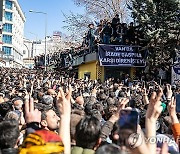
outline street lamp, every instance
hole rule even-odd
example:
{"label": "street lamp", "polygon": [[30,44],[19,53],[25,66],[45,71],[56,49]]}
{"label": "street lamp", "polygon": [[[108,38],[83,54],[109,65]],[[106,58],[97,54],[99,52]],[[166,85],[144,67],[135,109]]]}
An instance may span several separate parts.
{"label": "street lamp", "polygon": [[[37,37],[39,35],[35,34],[35,33],[29,32],[30,34],[34,35],[36,38],[35,38],[35,41],[32,42],[32,52],[31,52],[31,56],[32,58],[35,57],[37,53],[36,52],[37,52]],[[35,52],[34,52],[34,44],[36,44],[36,46],[35,46]],[[36,41],[36,42],[35,41]],[[34,42],[35,42],[35,43]]]}
{"label": "street lamp", "polygon": [[29,10],[30,14],[31,13],[44,14],[45,16],[45,72],[47,69],[47,65],[46,67],[47,63],[47,59],[46,61],[47,55],[47,42],[46,38],[47,34],[47,13],[39,11]]}

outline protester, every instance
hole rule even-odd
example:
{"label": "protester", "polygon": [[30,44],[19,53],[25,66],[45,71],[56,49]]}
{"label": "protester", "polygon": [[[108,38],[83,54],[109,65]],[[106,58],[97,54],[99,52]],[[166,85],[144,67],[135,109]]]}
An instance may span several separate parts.
{"label": "protester", "polygon": [[[103,82],[89,80],[77,79],[69,74],[62,72],[57,72],[53,71],[45,72],[41,70],[36,70],[1,68],[0,83],[0,131],[0,145],[1,153],[29,153],[33,152],[48,153],[63,153],[68,154],[72,153],[76,154],[105,153],[158,153],[164,154],[169,153],[179,153],[179,138],[180,134],[179,129],[179,113],[176,112],[176,104],[175,95],[180,92],[178,87],[172,87],[165,83],[160,86],[157,82],[144,80],[140,79],[135,81],[129,80],[129,75],[125,73],[125,77],[119,77],[124,80],[124,84],[120,79],[116,80],[111,77]],[[129,112],[137,110],[139,115],[139,121],[132,127],[121,127],[120,122],[123,112]],[[130,126],[128,123],[126,126]]]}
{"label": "protester", "polygon": [[87,37],[89,44],[89,49],[91,53],[93,50],[94,45],[92,44],[94,44],[95,36],[95,31],[94,24],[92,23],[88,25],[89,31],[88,29]]}
{"label": "protester", "polygon": [[[118,153],[169,153],[178,153],[180,145],[179,140],[180,133],[179,114],[175,112],[176,104],[175,96],[180,90],[177,86],[172,89],[170,85],[166,85],[166,72],[164,67],[150,69],[147,67],[145,71],[136,75],[137,80],[133,81],[129,76],[129,74],[125,74],[117,79],[112,78],[106,79],[103,83],[100,81],[94,81],[87,79],[78,79],[73,75],[67,72],[57,71],[52,71],[46,72],[42,70],[34,70],[1,68],[0,81],[0,147],[1,153],[60,153],[71,154]],[[117,13],[111,22],[102,19],[96,28],[93,23],[89,24],[89,31],[84,35],[83,50],[79,49],[62,51],[58,51],[53,54],[47,54],[47,65],[54,65],[57,69],[71,66],[74,58],[77,56],[83,56],[91,52],[97,51],[98,44],[137,45],[144,46],[146,42],[143,41],[144,37],[140,27],[134,25],[134,23],[120,23],[119,15]],[[125,110],[129,112],[133,111],[138,109],[139,119],[135,125],[136,131],[126,127],[122,129],[120,126],[120,121],[122,117],[121,113]],[[44,55],[40,55],[39,57],[35,57],[35,69],[44,68]],[[151,142],[153,138],[157,138],[157,141]],[[159,84],[154,81],[161,81]],[[170,141],[167,144],[163,141]]]}
{"label": "protester", "polygon": [[2,153],[14,154],[18,154],[17,144],[20,131],[19,132],[18,122],[15,120],[5,120],[0,123],[0,145],[1,153],[4,154]]}
{"label": "protester", "polygon": [[[129,24],[120,22],[120,19],[118,14],[116,14],[113,19],[108,20],[104,19],[94,23],[93,22],[88,25],[88,29],[86,33],[84,35],[82,41],[82,45],[76,48],[72,47],[72,49],[68,50],[54,52],[54,54],[50,53],[46,55],[47,62],[46,60],[46,65],[51,66],[53,65],[58,69],[71,66],[73,61],[76,57],[83,56],[89,53],[96,52],[98,51],[98,45],[101,44],[123,45],[132,45],[139,46],[143,47],[147,45],[147,43],[144,38],[144,35],[141,29],[141,25],[135,25],[135,23],[131,22]],[[35,60],[35,68],[38,69],[44,69],[45,59],[45,55],[40,55],[35,57],[34,62]]]}
{"label": "protester", "polygon": [[108,22],[107,23],[103,29],[102,31],[103,35],[103,43],[106,44],[110,44],[110,40],[113,33],[113,28],[112,30],[111,24],[112,23]]}

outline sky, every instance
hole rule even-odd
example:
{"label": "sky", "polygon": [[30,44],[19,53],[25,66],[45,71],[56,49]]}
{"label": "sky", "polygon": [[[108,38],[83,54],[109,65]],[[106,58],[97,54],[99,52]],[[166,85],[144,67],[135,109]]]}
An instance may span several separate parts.
{"label": "sky", "polygon": [[47,14],[47,36],[52,36],[54,30],[55,31],[60,31],[64,33],[69,33],[62,27],[66,24],[62,22],[65,20],[63,13],[68,14],[69,14],[71,10],[74,13],[84,13],[84,8],[80,7],[78,7],[74,4],[73,0],[18,0],[20,6],[25,15],[26,19],[24,30],[24,34],[25,38],[32,40],[36,40],[43,39],[45,35],[45,15],[41,14],[34,13],[30,13],[29,10],[30,10],[48,13]]}

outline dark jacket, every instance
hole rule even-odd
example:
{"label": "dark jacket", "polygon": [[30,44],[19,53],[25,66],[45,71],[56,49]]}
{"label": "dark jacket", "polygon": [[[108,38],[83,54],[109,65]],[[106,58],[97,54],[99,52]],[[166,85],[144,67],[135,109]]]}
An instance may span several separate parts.
{"label": "dark jacket", "polygon": [[116,27],[119,22],[120,24],[120,18],[113,18],[112,21],[112,26],[114,29],[115,25]]}
{"label": "dark jacket", "polygon": [[110,27],[107,25],[106,25],[103,30],[103,34],[110,36],[112,35],[113,31],[112,27]]}

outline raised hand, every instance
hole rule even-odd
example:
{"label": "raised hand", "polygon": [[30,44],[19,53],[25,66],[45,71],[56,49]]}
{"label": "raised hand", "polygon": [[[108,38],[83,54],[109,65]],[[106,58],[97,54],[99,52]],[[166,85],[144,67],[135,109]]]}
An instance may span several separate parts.
{"label": "raised hand", "polygon": [[175,115],[176,115],[176,101],[174,97],[172,97],[172,98],[168,105],[168,111],[170,116]]}
{"label": "raised hand", "polygon": [[142,90],[143,98],[144,104],[149,104],[149,100],[147,94],[147,90],[145,86],[144,86]]}
{"label": "raised hand", "polygon": [[65,148],[64,152],[65,154],[69,154],[71,150],[70,143],[70,122],[71,108],[71,104],[70,99],[71,101],[72,89],[70,85],[69,88],[69,89],[66,94],[67,94],[66,97],[62,88],[59,88],[59,90],[57,98],[57,106],[59,109],[61,113],[60,127],[59,130],[60,137],[61,137]]}
{"label": "raised hand", "polygon": [[123,98],[119,103],[119,104],[118,108],[115,114],[113,114],[109,120],[110,121],[113,123],[114,123],[118,120],[120,115],[120,112],[123,108],[124,110],[126,105],[129,101],[129,99],[127,98]]}
{"label": "raised hand", "polygon": [[172,97],[173,92],[172,94],[172,92],[171,85],[169,84],[166,85],[167,91],[166,96],[167,94],[167,100],[169,100],[170,101]]}
{"label": "raised hand", "polygon": [[[149,103],[148,108],[146,114],[146,134],[147,138],[154,137],[156,136],[156,122],[161,113],[163,109],[163,107],[161,105],[161,98],[163,94],[162,88],[159,87],[159,89],[158,93],[154,92],[152,93]],[[156,143],[154,144],[153,144],[149,142],[147,142],[147,145],[152,154],[155,154],[156,153],[156,149],[157,147]]]}
{"label": "raised hand", "polygon": [[159,91],[158,93],[154,92],[152,93],[149,103],[146,115],[146,118],[151,120],[156,121],[161,113],[163,109],[163,107],[161,105],[161,98],[163,94],[162,88],[159,87]]}
{"label": "raised hand", "polygon": [[40,123],[41,121],[41,113],[38,109],[34,109],[34,102],[32,98],[30,100],[28,99],[25,100],[25,119],[26,123],[36,122]]}
{"label": "raised hand", "polygon": [[70,85],[68,92],[67,90],[67,94],[65,97],[65,94],[62,88],[59,88],[59,90],[57,98],[57,106],[59,109],[61,113],[61,116],[66,115],[70,115],[71,111],[71,103],[70,103],[72,92],[72,88]]}
{"label": "raised hand", "polygon": [[169,104],[168,105],[168,111],[171,118],[172,124],[179,123],[179,121],[176,114],[176,101],[174,97],[173,96]]}

